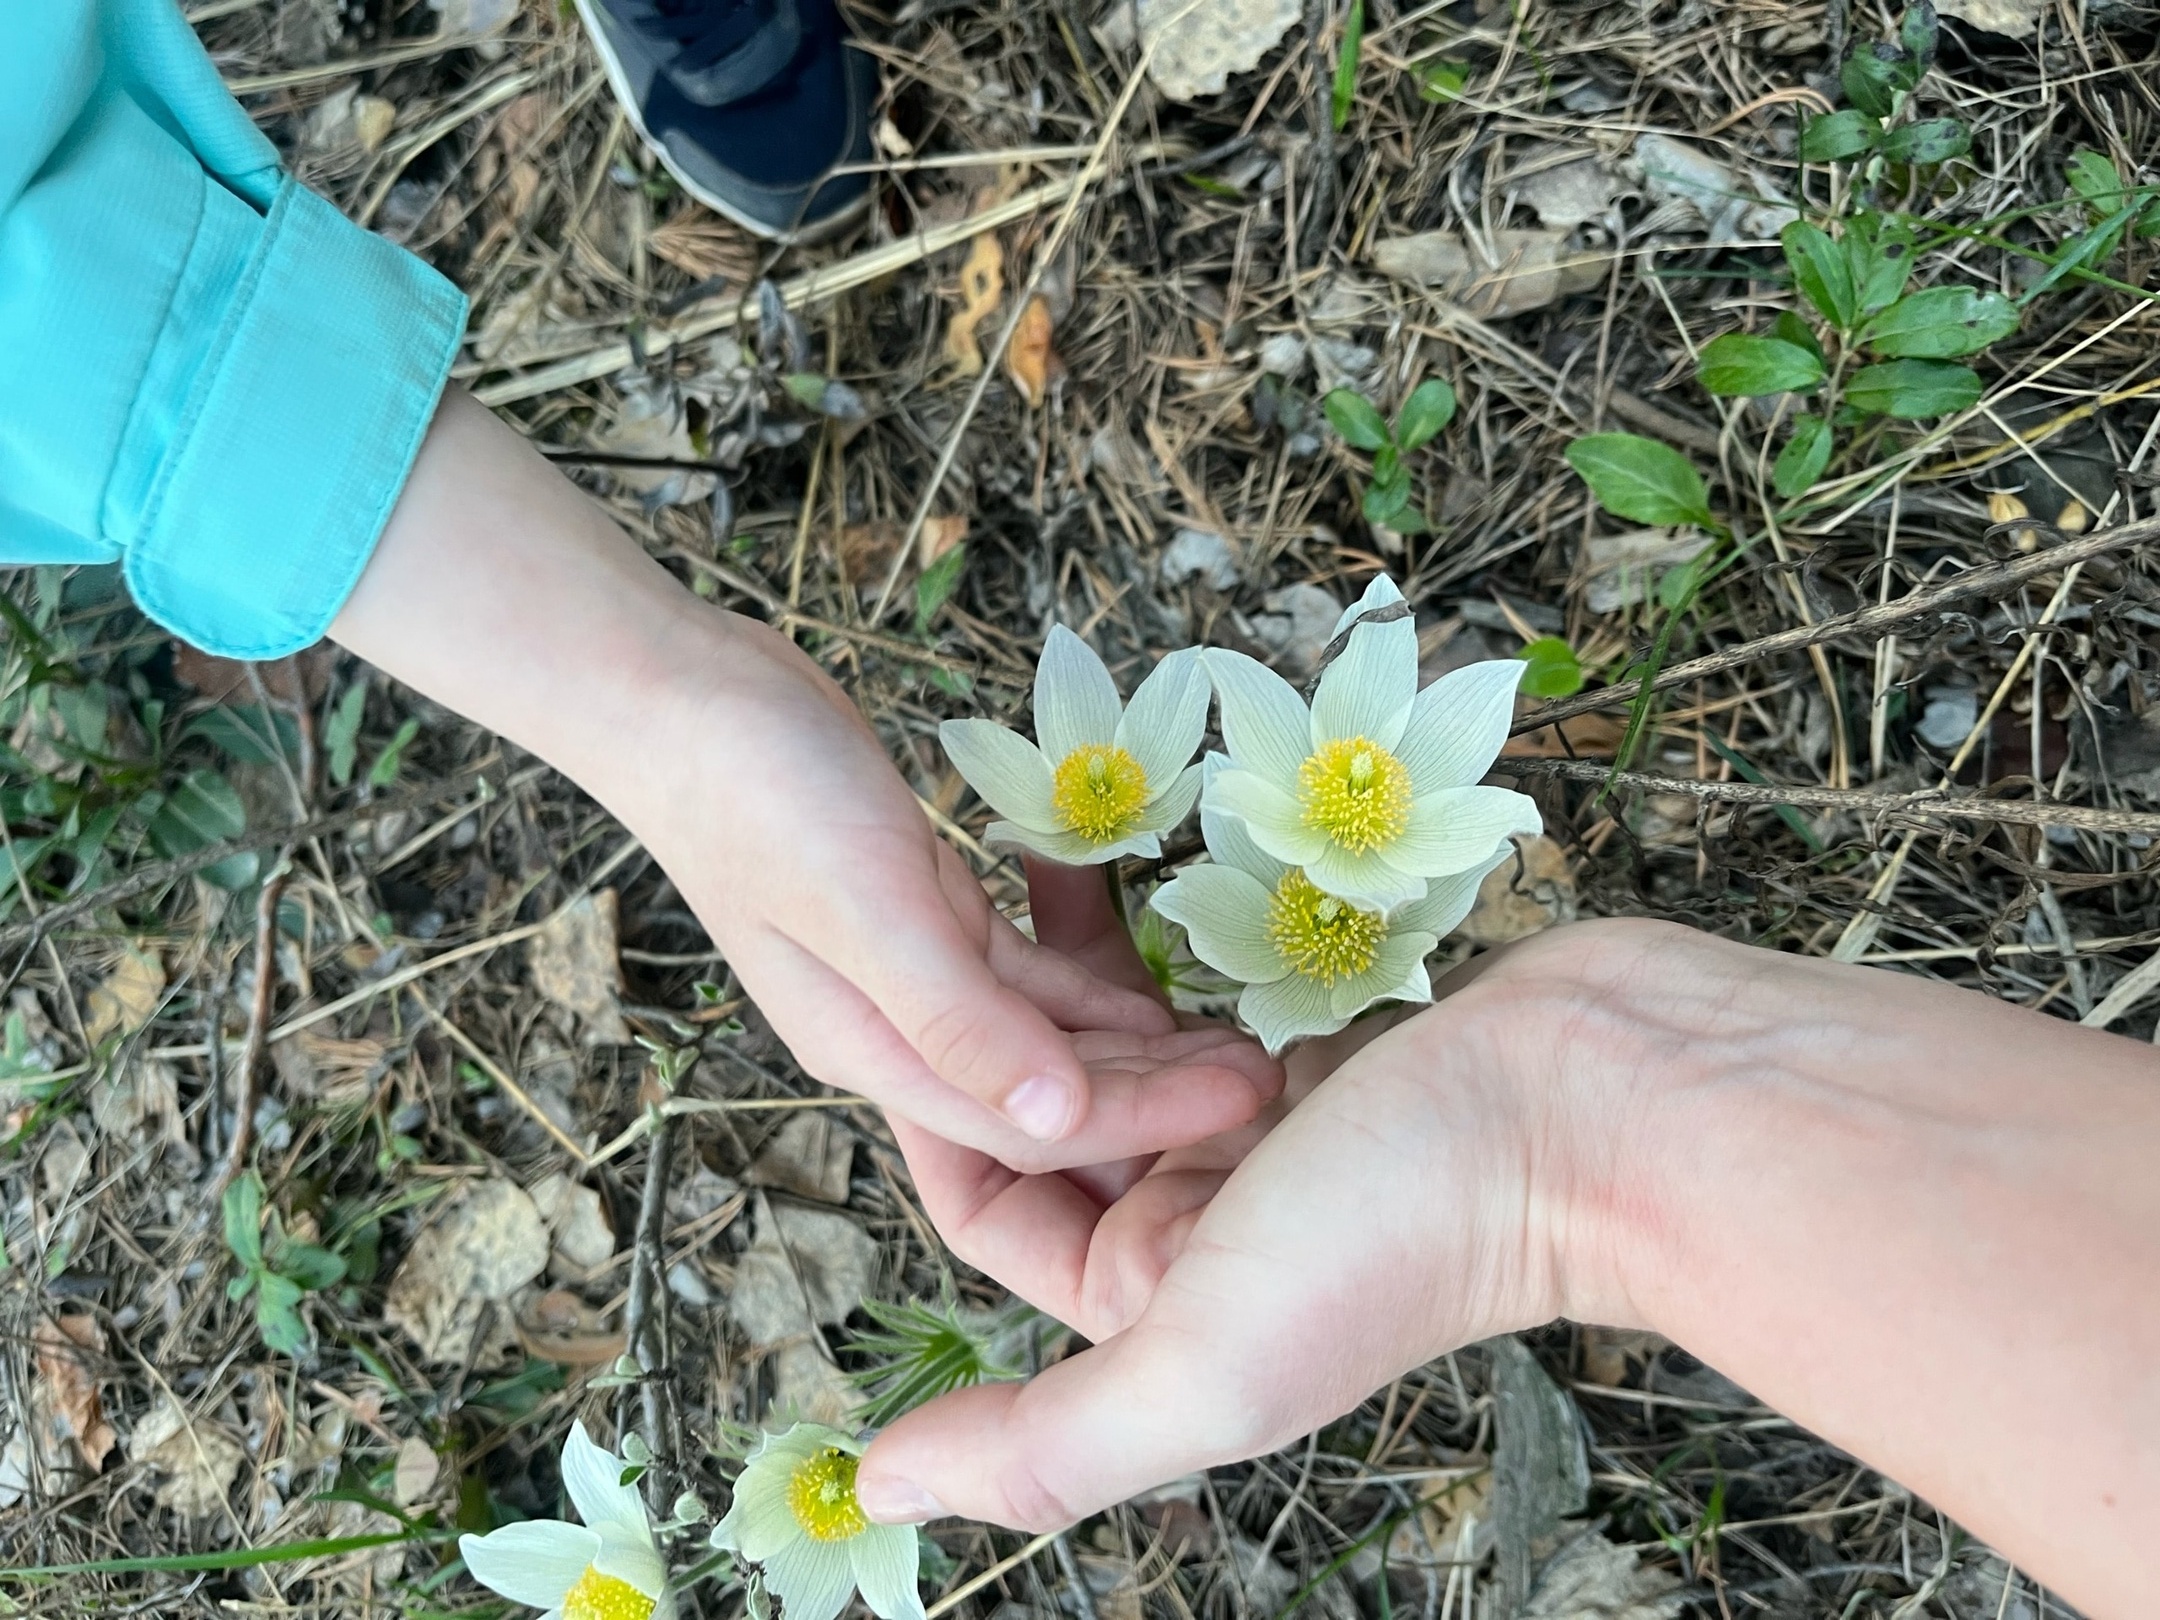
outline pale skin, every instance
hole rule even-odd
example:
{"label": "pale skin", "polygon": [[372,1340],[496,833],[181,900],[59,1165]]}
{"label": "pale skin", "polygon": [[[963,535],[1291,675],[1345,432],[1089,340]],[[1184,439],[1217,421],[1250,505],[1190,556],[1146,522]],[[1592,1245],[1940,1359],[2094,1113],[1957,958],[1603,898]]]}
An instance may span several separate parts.
{"label": "pale skin", "polygon": [[[912,1162],[932,1169],[932,1212],[960,1252],[1099,1342],[1027,1384],[965,1390],[908,1415],[872,1444],[857,1483],[869,1514],[896,1521],[950,1512],[1034,1530],[1060,1525],[1191,1470],[1261,1454],[1321,1427],[1397,1376],[1454,1347],[1562,1317],[1662,1332],[1784,1412],[1913,1489],[2096,1617],[2148,1613],[2160,1521],[2160,1065],[2153,1048],[1913,977],[1756,950],[1669,925],[1615,920],[1563,928],[1484,957],[1443,984],[1434,1008],[1365,1025],[1291,1059],[1290,1109],[1215,1142],[1165,1155],[1121,1200],[1102,1206],[1057,1177],[1023,1177],[898,1125]],[[1112,975],[1115,944],[1072,892],[1073,919],[1037,924]]]}
{"label": "pale skin", "polygon": [[447,394],[376,552],[332,628],[332,637],[397,678],[542,756],[602,800],[668,871],[762,1011],[809,1072],[953,1140],[1032,1170],[1116,1162],[1207,1137],[1252,1118],[1281,1085],[1281,1070],[1252,1043],[1222,1028],[1181,1030],[1161,1005],[1031,943],[997,913],[958,857],[936,839],[922,809],[851,702],[809,657],[771,628],[696,599],[518,435],[465,395]]}

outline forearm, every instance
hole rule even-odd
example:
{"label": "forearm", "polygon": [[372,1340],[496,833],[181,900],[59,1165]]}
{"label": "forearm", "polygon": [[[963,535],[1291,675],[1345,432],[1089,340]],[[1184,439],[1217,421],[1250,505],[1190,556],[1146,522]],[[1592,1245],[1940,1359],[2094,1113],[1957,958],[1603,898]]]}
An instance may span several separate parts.
{"label": "forearm", "polygon": [[1605,981],[1574,1015],[1577,1035],[1626,1058],[1634,1080],[1626,1120],[1589,1177],[1600,1253],[1588,1268],[1619,1283],[1606,1308],[1663,1332],[1782,1410],[1914,1489],[2098,1613],[2129,1613],[2160,1544],[2160,1099],[2160,1062],[2150,1048],[1911,978],[1758,952],[1670,929],[1636,941],[1635,968]]}

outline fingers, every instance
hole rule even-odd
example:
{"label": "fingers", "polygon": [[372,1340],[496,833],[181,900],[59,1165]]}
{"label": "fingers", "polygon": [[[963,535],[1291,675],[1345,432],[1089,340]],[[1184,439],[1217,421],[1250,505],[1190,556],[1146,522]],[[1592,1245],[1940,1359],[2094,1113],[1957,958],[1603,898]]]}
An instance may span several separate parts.
{"label": "fingers", "polygon": [[1036,942],[1080,964],[1102,980],[1142,994],[1162,1005],[1167,1000],[1133,944],[1131,935],[1112,907],[1108,885],[1115,880],[1098,867],[1069,867],[1030,855],[1024,858]]}
{"label": "fingers", "polygon": [[1268,1059],[1234,1034],[1181,1032],[1156,1038],[1103,1032],[1078,1037],[1053,1032],[1093,1097],[1084,1124],[1054,1145],[1035,1140],[967,1094],[945,1082],[864,991],[786,936],[768,933],[750,948],[735,947],[732,957],[747,989],[787,1038],[804,1070],[829,1084],[861,1090],[878,1104],[954,1142],[1028,1171],[1113,1162],[1204,1139],[1247,1122],[1281,1084]]}

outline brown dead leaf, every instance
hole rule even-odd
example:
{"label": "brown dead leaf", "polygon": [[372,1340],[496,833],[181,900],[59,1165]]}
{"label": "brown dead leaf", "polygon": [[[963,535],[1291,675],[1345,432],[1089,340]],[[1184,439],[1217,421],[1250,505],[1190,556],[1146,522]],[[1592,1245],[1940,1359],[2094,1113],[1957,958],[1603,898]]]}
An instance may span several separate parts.
{"label": "brown dead leaf", "polygon": [[[837,557],[843,579],[873,591],[881,584],[905,536],[905,524],[887,518],[844,525],[837,540]],[[969,527],[968,519],[960,514],[926,518],[917,543],[916,565],[925,568],[965,540]]]}
{"label": "brown dead leaf", "polygon": [[757,1156],[746,1176],[751,1186],[767,1187],[832,1204],[846,1202],[854,1150],[853,1138],[824,1110],[803,1110],[786,1121]]}
{"label": "brown dead leaf", "polygon": [[155,1493],[158,1504],[183,1517],[200,1518],[227,1511],[227,1495],[247,1454],[225,1426],[207,1418],[190,1416],[163,1394],[149,1414],[135,1429],[127,1446],[130,1459],[158,1471],[164,1476]]}
{"label": "brown dead leaf", "polygon": [[[539,1276],[549,1259],[549,1235],[534,1201],[524,1190],[507,1181],[492,1179],[473,1182],[449,1196],[417,1238],[388,1288],[383,1318],[409,1335],[427,1362],[496,1365],[513,1327],[504,1301]],[[487,1343],[477,1343],[484,1321],[493,1323]]]}
{"label": "brown dead leaf", "polygon": [[409,1509],[423,1501],[433,1490],[440,1474],[441,1459],[425,1438],[413,1435],[401,1442],[397,1452],[393,1475],[393,1496],[399,1506]]}
{"label": "brown dead leaf", "polygon": [[1039,406],[1046,397],[1050,382],[1065,370],[1052,344],[1054,322],[1048,301],[1039,295],[1030,300],[1014,332],[1006,357],[1007,372],[1030,407]]}
{"label": "brown dead leaf", "polygon": [[251,668],[271,697],[282,703],[321,701],[338,655],[327,643],[290,658],[255,664],[214,656],[175,639],[172,669],[175,679],[211,702],[249,705],[257,701],[249,674]]}
{"label": "brown dead leaf", "polygon": [[86,1314],[68,1314],[39,1320],[33,1334],[42,1395],[93,1473],[100,1469],[118,1441],[114,1431],[104,1416],[96,1378],[89,1361],[105,1352],[105,1339],[95,1318]]}
{"label": "brown dead leaf", "polygon": [[622,983],[618,952],[618,897],[615,890],[607,889],[574,900],[550,917],[529,948],[529,963],[533,984],[542,995],[580,1020],[588,1044],[628,1045],[632,1037],[621,1016],[619,1000]]}
{"label": "brown dead leaf", "polygon": [[969,521],[964,515],[931,516],[925,520],[918,539],[918,565],[926,568],[964,541],[969,531]]}
{"label": "brown dead leaf", "polygon": [[1429,231],[1376,242],[1371,255],[1373,264],[1391,278],[1436,289],[1482,317],[1501,318],[1545,307],[1561,296],[1598,287],[1611,270],[1610,254],[1569,249],[1569,231],[1503,229],[1490,232],[1490,253],[1486,240],[1447,230]]}
{"label": "brown dead leaf", "polygon": [[626,1342],[624,1332],[603,1330],[603,1315],[567,1289],[553,1289],[528,1302],[517,1321],[517,1336],[527,1355],[567,1365],[600,1366],[610,1364],[625,1352]]}
{"label": "brown dead leaf", "polygon": [[1503,757],[1520,758],[1610,757],[1616,752],[1626,727],[1626,716],[1592,712],[1507,739],[1501,751]]}
{"label": "brown dead leaf", "polygon": [[85,1008],[85,1034],[93,1044],[117,1032],[131,1032],[147,1024],[159,1006],[167,983],[165,970],[154,949],[128,946],[104,981],[89,994]]}
{"label": "brown dead leaf", "polygon": [[984,363],[976,328],[996,309],[1004,294],[1004,252],[995,232],[985,231],[974,238],[960,274],[962,308],[949,320],[944,343],[946,356],[960,376],[974,376],[982,371]]}
{"label": "brown dead leaf", "polygon": [[1574,920],[1576,912],[1576,885],[1564,850],[1553,840],[1543,835],[1512,840],[1519,855],[1504,861],[1482,880],[1473,909],[1458,930],[1462,936],[1480,945],[1498,945],[1521,939],[1556,924]]}

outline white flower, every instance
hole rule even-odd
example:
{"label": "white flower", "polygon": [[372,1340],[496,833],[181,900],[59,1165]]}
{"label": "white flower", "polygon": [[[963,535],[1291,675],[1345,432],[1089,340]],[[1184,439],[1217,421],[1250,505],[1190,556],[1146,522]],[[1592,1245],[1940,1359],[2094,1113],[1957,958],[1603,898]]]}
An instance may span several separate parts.
{"label": "white flower", "polygon": [[[1485,860],[1508,836],[1541,831],[1541,817],[1527,795],[1478,784],[1505,740],[1524,663],[1497,659],[1467,666],[1417,690],[1417,632],[1407,617],[1360,625],[1321,676],[1310,711],[1290,684],[1247,656],[1211,648],[1203,655],[1221,704],[1222,729],[1232,765],[1207,785],[1208,806],[1243,821],[1259,849],[1304,873],[1312,885],[1329,894],[1381,911],[1425,895],[1429,880],[1454,876]],[[1391,580],[1379,575],[1336,625],[1338,635],[1362,613],[1403,600]]]}
{"label": "white flower", "polygon": [[856,1500],[855,1478],[862,1445],[843,1433],[817,1424],[798,1423],[782,1435],[767,1434],[735,1483],[731,1509],[712,1533],[712,1544],[760,1565],[767,1588],[782,1601],[784,1620],[835,1620],[858,1587],[870,1608],[884,1620],[924,1620],[917,1584],[919,1548],[914,1526],[869,1523]]}
{"label": "white flower", "polygon": [[469,1574],[483,1585],[512,1600],[548,1611],[542,1620],[673,1620],[677,1611],[644,1507],[635,1487],[620,1482],[626,1464],[594,1443],[580,1421],[565,1441],[561,1456],[562,1481],[584,1524],[542,1519],[508,1525],[483,1537],[464,1534],[458,1544]]}
{"label": "white flower", "polygon": [[1199,769],[1188,764],[1205,730],[1209,685],[1197,648],[1170,653],[1148,674],[1125,707],[1105,665],[1080,637],[1060,625],[1049,633],[1037,673],[1033,703],[1039,747],[991,720],[947,720],[939,737],[952,764],[987,803],[1006,819],[991,824],[986,839],[993,845],[1026,848],[1063,864],[1099,864],[1130,854],[1157,856],[1160,834],[1176,826],[1190,812],[1199,787]]}
{"label": "white flower", "polygon": [[1150,905],[1185,928],[1195,957],[1244,985],[1237,1013],[1273,1055],[1299,1037],[1332,1034],[1378,1001],[1428,1002],[1433,996],[1424,958],[1468,915],[1483,877],[1513,852],[1504,840],[1468,869],[1429,881],[1425,895],[1382,914],[1324,893],[1304,873],[1265,853],[1242,823],[1210,807],[1226,761],[1210,755],[1202,812],[1203,833],[1213,863],[1189,866],[1155,892]]}

